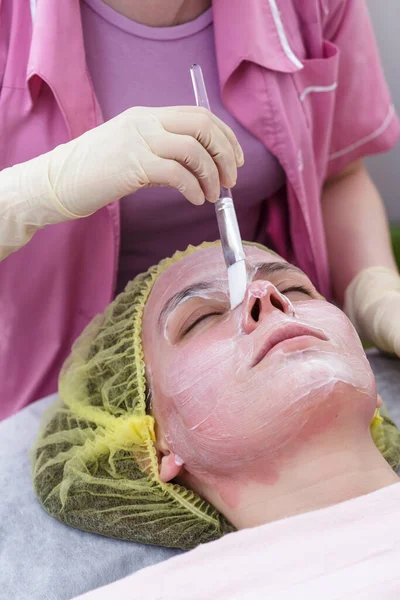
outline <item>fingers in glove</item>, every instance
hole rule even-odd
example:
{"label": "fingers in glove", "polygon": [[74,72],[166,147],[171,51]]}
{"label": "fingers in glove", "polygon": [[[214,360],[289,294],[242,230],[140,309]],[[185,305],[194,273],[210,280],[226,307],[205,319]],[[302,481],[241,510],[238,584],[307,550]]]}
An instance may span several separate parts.
{"label": "fingers in glove", "polygon": [[172,110],[164,111],[162,118],[162,123],[165,129],[172,133],[191,136],[199,142],[208,152],[216,164],[218,170],[221,185],[228,187],[233,187],[237,179],[237,160],[235,152],[235,148],[238,144],[237,140],[234,146],[226,133],[227,125],[223,129],[216,120],[210,111],[202,108],[193,107],[191,111],[180,110],[179,115]]}
{"label": "fingers in glove", "polygon": [[152,185],[165,186],[175,188],[182,193],[185,198],[194,205],[202,205],[205,201],[204,194],[197,178],[186,168],[176,161],[167,159],[152,155],[146,163],[146,176]]}
{"label": "fingers in glove", "polygon": [[210,118],[221,130],[225,135],[232,146],[233,150],[234,150],[237,167],[241,167],[244,163],[244,157],[242,149],[238,140],[234,132],[230,127],[214,114],[207,109],[203,107],[189,106],[183,106],[181,107],[170,107],[169,111],[170,110],[178,110],[181,112],[197,114],[204,114]]}
{"label": "fingers in glove", "polygon": [[153,153],[162,158],[172,160],[177,162],[190,171],[197,179],[206,199],[212,202],[216,202],[219,197],[219,175],[217,167],[210,155],[200,143],[193,136],[173,134],[165,131],[163,135],[159,135],[155,136],[148,141],[149,146]]}

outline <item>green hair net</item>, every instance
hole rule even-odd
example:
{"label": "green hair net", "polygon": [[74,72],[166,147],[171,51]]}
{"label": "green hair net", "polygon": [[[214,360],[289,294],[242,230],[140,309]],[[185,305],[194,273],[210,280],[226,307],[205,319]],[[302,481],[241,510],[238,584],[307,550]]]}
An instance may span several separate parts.
{"label": "green hair net", "polygon": [[[185,549],[216,539],[234,529],[216,509],[193,492],[175,483],[160,482],[155,446],[154,420],[148,413],[144,358],[141,337],[144,308],[155,281],[169,266],[202,247],[210,247],[219,243],[190,247],[184,252],[178,252],[136,277],[105,311],[91,322],[74,345],[71,355],[63,367],[59,381],[60,402],[51,408],[33,451],[33,479],[35,492],[45,509],[54,517],[73,527],[119,539]],[[377,412],[371,425],[372,434],[379,449],[394,469],[400,463],[400,432],[388,417]]]}

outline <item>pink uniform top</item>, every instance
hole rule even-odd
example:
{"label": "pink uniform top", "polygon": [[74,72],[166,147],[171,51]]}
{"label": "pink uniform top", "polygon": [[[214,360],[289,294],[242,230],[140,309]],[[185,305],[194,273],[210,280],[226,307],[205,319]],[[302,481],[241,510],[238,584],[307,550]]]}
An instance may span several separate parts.
{"label": "pink uniform top", "polygon": [[[329,298],[330,280],[320,203],[321,188],[326,177],[343,169],[349,162],[366,155],[390,149],[397,141],[400,130],[380,64],[364,1],[357,0],[247,0],[245,11],[242,0],[213,0],[213,31],[221,97],[225,108],[276,157],[285,172],[286,186],[268,199],[265,234],[279,253],[300,266]],[[56,390],[59,371],[77,336],[94,315],[103,310],[115,294],[119,257],[120,231],[120,209],[118,201],[85,219],[51,226],[37,232],[29,244],[0,263],[0,419]],[[35,157],[103,122],[103,118],[87,67],[79,0],[0,0],[0,169]],[[163,214],[158,213],[154,228],[155,236],[163,226]]]}
{"label": "pink uniform top", "polygon": [[[236,210],[243,238],[267,244],[266,227],[267,210],[266,199],[284,185],[285,177],[283,169],[265,146],[237,121],[222,104],[215,53],[212,8],[191,22],[175,27],[160,28],[148,27],[134,22],[116,12],[100,0],[85,0],[82,4],[82,20],[87,62],[97,97],[105,120],[113,117],[132,106],[170,106],[195,104],[189,71],[190,64],[197,63],[201,65],[206,79],[208,96],[214,113],[234,129],[244,151],[246,161],[234,192]],[[185,200],[176,189],[156,187],[140,190],[120,201],[121,233],[117,291],[121,291],[129,280],[176,250],[183,250],[190,244],[197,245],[204,241],[213,241],[219,237],[214,207],[208,203],[199,210]],[[155,229],[155,224],[163,224]]]}

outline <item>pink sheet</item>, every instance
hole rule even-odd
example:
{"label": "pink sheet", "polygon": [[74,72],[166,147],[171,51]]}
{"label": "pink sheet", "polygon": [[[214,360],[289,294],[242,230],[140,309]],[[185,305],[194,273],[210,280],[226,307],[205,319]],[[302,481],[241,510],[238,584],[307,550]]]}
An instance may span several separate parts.
{"label": "pink sheet", "polygon": [[270,598],[274,600],[299,599],[316,600],[351,599],[398,600],[400,596],[400,482],[372,493],[328,508],[228,535],[224,538],[140,571],[122,580],[80,596],[79,600],[135,600],[139,598],[146,600],[229,600]]}

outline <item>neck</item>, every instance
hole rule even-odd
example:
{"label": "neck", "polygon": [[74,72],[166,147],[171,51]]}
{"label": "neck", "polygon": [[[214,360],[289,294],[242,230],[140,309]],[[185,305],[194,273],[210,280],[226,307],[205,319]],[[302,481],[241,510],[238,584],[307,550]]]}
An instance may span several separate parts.
{"label": "neck", "polygon": [[370,493],[400,480],[376,448],[368,432],[361,437],[355,438],[354,434],[347,439],[339,436],[319,444],[311,444],[296,455],[296,459],[288,464],[283,464],[275,481],[268,484],[257,482],[254,478],[245,481],[243,477],[230,478],[202,489],[203,495],[238,529],[252,527],[298,514],[322,508]]}
{"label": "neck", "polygon": [[183,24],[196,18],[211,6],[211,0],[104,0],[102,1],[119,13],[134,21],[148,26],[157,27],[166,27]]}

